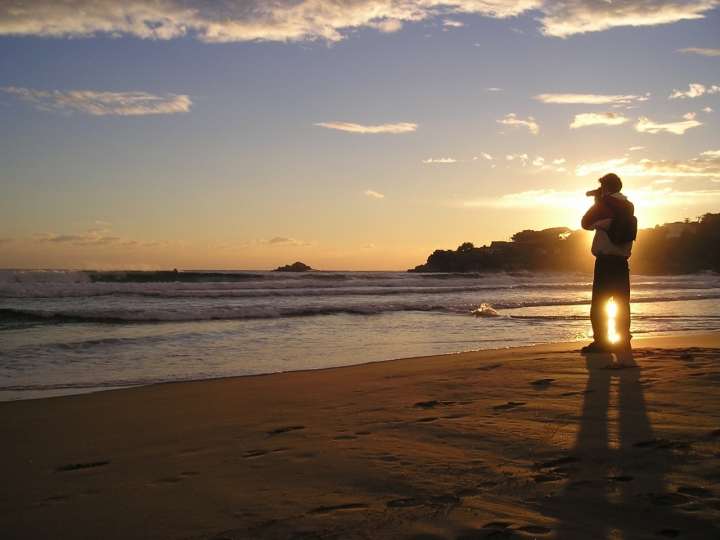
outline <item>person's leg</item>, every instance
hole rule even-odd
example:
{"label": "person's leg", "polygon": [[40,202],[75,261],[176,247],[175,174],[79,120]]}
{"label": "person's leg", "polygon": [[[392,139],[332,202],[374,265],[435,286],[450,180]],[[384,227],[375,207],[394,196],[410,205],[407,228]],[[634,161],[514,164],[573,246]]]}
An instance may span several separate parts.
{"label": "person's leg", "polygon": [[604,344],[608,343],[608,326],[607,305],[608,301],[612,295],[612,288],[608,278],[611,277],[611,269],[608,268],[608,259],[597,258],[595,264],[590,315],[594,341],[600,344]]}
{"label": "person's leg", "polygon": [[630,329],[630,290],[629,269],[627,261],[624,260],[614,261],[613,278],[614,282],[612,296],[617,309],[615,320],[615,330],[619,337],[619,343],[628,345],[631,338]]}

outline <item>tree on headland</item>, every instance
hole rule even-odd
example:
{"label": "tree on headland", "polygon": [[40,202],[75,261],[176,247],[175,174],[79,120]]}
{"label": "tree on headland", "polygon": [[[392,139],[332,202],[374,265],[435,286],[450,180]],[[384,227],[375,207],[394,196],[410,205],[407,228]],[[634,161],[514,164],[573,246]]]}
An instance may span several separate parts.
{"label": "tree on headland", "polygon": [[[573,231],[565,227],[556,227],[539,231],[525,230],[512,235],[510,242],[493,242],[488,246],[476,247],[472,242],[464,242],[455,250],[437,250],[428,257],[427,262],[408,271],[415,272],[483,272],[506,271],[575,271],[592,272],[593,258],[590,253],[591,232],[580,230]],[[707,213],[694,222],[686,220],[639,231],[630,264],[632,273],[650,275],[685,274],[706,271],[720,272],[720,214]]]}

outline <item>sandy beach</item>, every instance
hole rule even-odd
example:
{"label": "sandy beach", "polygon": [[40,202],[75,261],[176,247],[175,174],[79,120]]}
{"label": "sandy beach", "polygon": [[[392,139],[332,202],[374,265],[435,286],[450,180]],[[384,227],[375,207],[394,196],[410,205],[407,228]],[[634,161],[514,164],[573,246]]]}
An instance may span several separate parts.
{"label": "sandy beach", "polygon": [[459,540],[494,538],[599,539],[720,538],[720,334],[635,339],[633,354],[580,356],[578,342],[409,359],[332,369],[159,385],[56,398],[0,403],[0,539],[233,539],[366,538],[370,539]]}

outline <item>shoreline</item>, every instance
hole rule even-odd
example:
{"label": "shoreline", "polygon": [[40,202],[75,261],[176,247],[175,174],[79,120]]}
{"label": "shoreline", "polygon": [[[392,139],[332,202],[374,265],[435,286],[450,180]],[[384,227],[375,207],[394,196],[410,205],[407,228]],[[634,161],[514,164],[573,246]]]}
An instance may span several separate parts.
{"label": "shoreline", "polygon": [[552,539],[671,536],[716,539],[720,528],[720,399],[720,333],[635,339],[633,356],[578,355],[578,342],[489,350],[394,360],[334,368],[171,383],[51,398],[0,403],[0,482],[0,537],[22,539],[87,539],[346,538],[453,540],[497,536]]}
{"label": "shoreline", "polygon": [[[566,345],[577,344],[578,349],[589,340],[577,340],[577,341],[541,343],[526,345],[513,345],[502,347],[443,353],[435,355],[425,355],[376,360],[361,363],[319,367],[315,368],[302,368],[261,373],[253,373],[204,378],[196,378],[151,382],[146,384],[109,386],[87,386],[80,391],[76,391],[79,387],[44,390],[40,389],[7,390],[3,392],[12,393],[45,393],[49,395],[39,395],[31,397],[16,397],[8,399],[0,399],[0,403],[46,399],[120,390],[169,384],[207,381],[264,376],[283,373],[310,372],[351,367],[360,365],[377,364],[407,360],[408,361],[425,358],[460,355],[490,351],[498,351],[550,345]],[[678,337],[688,335],[705,335],[720,334],[720,332],[697,331],[692,333],[684,332],[654,332],[646,334],[637,334],[633,336],[633,344],[638,344],[647,339]]]}

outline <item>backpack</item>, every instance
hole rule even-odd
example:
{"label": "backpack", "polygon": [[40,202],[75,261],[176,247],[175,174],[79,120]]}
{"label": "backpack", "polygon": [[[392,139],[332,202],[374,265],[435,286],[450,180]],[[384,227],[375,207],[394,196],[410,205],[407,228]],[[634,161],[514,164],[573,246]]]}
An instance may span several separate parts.
{"label": "backpack", "polygon": [[629,212],[623,211],[618,209],[604,199],[600,200],[610,209],[613,214],[612,220],[607,232],[608,237],[612,243],[617,244],[632,242],[636,240],[637,236],[637,218]]}

